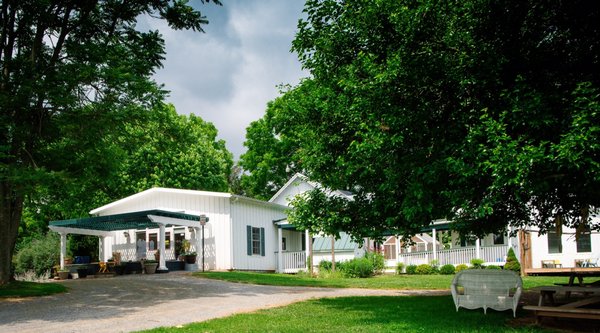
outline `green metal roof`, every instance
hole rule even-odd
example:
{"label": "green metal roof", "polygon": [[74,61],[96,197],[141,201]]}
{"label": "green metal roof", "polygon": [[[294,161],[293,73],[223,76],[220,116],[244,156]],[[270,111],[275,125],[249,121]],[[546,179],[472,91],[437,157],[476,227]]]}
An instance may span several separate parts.
{"label": "green metal roof", "polygon": [[[334,246],[334,251],[353,251],[357,245],[357,243],[353,242],[349,234],[342,232],[340,234],[340,239],[336,239]],[[313,242],[313,252],[331,252],[331,237],[316,237]]]}
{"label": "green metal roof", "polygon": [[48,224],[51,226],[73,228],[90,230],[109,231],[152,228],[158,228],[159,226],[148,218],[148,215],[153,215],[193,221],[199,221],[199,216],[189,214],[159,210],[149,210],[144,211],[92,217],[64,220],[52,221]]}

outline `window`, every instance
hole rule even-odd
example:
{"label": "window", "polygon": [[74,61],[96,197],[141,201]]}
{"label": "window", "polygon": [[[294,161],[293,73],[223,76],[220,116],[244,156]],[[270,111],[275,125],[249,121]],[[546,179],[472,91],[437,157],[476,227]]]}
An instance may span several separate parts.
{"label": "window", "polygon": [[148,249],[152,251],[157,249],[157,233],[150,233],[149,236]]}
{"label": "window", "polygon": [[265,256],[265,233],[264,228],[260,228],[254,227],[247,225],[247,255],[258,255]]}
{"label": "window", "polygon": [[474,246],[476,245],[476,237],[472,235],[461,235],[460,238],[460,245],[461,247]]}
{"label": "window", "polygon": [[551,253],[562,253],[562,246],[561,235],[559,234],[555,231],[549,231],[547,235],[548,243],[548,252]]}
{"label": "window", "polygon": [[576,240],[577,250],[578,254],[580,252],[591,252],[591,234],[589,228],[586,228],[585,230],[581,232],[579,236]]}
{"label": "window", "polygon": [[282,251],[286,251],[287,249],[286,242],[286,238],[284,237],[282,237]]}
{"label": "window", "polygon": [[504,245],[505,243],[505,238],[504,234],[493,234],[493,239],[494,245]]}
{"label": "window", "polygon": [[170,232],[166,232],[165,235],[165,249],[170,249],[171,241]]}
{"label": "window", "polygon": [[306,251],[306,235],[307,234],[303,233],[301,235],[301,244],[302,242],[301,249],[302,251]]}

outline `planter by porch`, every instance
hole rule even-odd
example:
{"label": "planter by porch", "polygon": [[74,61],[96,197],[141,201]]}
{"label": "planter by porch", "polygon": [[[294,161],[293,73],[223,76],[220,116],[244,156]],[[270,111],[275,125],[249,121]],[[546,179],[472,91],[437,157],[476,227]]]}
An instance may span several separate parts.
{"label": "planter by porch", "polygon": [[77,268],[78,278],[86,278],[88,274],[88,268],[86,267],[84,268]]}
{"label": "planter by porch", "polygon": [[194,264],[196,262],[197,256],[196,254],[187,254],[189,255],[185,255],[185,262],[188,264]]}
{"label": "planter by porch", "polygon": [[67,270],[63,271],[58,271],[57,274],[60,280],[67,280],[70,272]]}
{"label": "planter by porch", "polygon": [[156,273],[156,270],[158,266],[158,263],[146,263],[145,262],[144,267],[146,274],[152,274]]}
{"label": "planter by porch", "polygon": [[123,275],[125,271],[125,265],[116,265],[115,264],[114,269],[115,274],[119,275]]}

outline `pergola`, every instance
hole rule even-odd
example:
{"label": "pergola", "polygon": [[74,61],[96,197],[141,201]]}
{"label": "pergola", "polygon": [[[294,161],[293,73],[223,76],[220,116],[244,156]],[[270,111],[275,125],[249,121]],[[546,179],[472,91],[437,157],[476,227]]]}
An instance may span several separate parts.
{"label": "pergola", "polygon": [[[165,253],[165,228],[168,226],[185,226],[194,228],[198,236],[201,226],[199,221],[200,215],[189,214],[181,212],[177,212],[161,210],[148,210],[133,212],[93,217],[54,221],[49,222],[49,229],[59,233],[61,237],[60,267],[65,268],[64,262],[66,254],[66,238],[67,234],[74,234],[98,236],[100,241],[99,257],[101,261],[105,261],[104,246],[105,238],[112,235],[114,231],[135,229],[139,230],[149,228],[159,228],[159,237],[158,246],[160,253]],[[167,271],[165,260],[165,256],[161,255],[159,261],[159,266],[158,270]],[[197,244],[197,249],[200,248]]]}

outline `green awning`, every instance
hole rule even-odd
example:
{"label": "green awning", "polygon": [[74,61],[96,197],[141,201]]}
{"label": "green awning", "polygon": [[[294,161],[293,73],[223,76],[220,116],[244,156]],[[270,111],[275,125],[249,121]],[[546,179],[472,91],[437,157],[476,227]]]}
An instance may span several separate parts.
{"label": "green awning", "polygon": [[147,215],[152,215],[172,218],[190,221],[199,221],[199,216],[189,214],[159,210],[149,210],[144,211],[92,217],[65,220],[51,221],[49,226],[90,230],[105,231],[111,231],[137,229],[155,228],[159,228],[159,224],[152,222]]}

